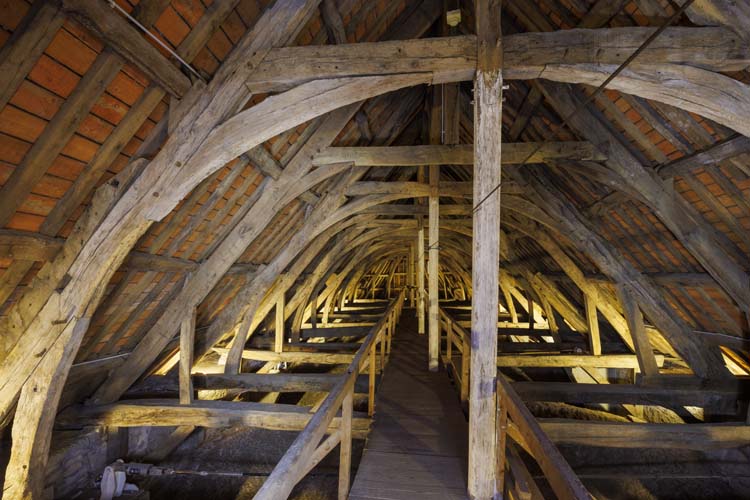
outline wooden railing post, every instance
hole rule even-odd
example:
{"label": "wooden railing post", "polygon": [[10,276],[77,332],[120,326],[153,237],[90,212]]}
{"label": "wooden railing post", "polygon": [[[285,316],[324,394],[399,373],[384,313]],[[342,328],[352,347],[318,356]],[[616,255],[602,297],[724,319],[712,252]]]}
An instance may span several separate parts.
{"label": "wooden railing post", "polygon": [[196,309],[193,308],[188,317],[182,321],[180,331],[180,348],[179,371],[179,398],[181,404],[191,404],[193,401],[193,387],[191,375],[193,360],[194,345],[196,316]]}
{"label": "wooden railing post", "polygon": [[446,349],[446,357],[448,361],[448,365],[452,363],[452,354],[453,332],[453,322],[449,319],[446,324],[447,324],[447,333],[446,338],[447,336]]}
{"label": "wooden railing post", "polygon": [[387,322],[385,328],[379,332],[380,346],[380,363],[379,363],[381,374],[385,366],[386,350],[386,340]]}
{"label": "wooden railing post", "polygon": [[347,500],[350,483],[351,459],[352,443],[352,428],[353,406],[353,385],[345,397],[342,403],[340,433],[340,456],[339,473],[338,500]]}
{"label": "wooden railing post", "polygon": [[284,330],[285,306],[285,298],[283,292],[279,297],[275,306],[275,320],[274,351],[280,354],[283,350],[284,340],[285,334]]}
{"label": "wooden railing post", "polygon": [[376,345],[377,344],[373,343],[370,349],[369,356],[369,374],[368,397],[368,414],[371,418],[374,413],[375,384],[376,374]]}
{"label": "wooden railing post", "polygon": [[396,310],[394,309],[390,316],[387,328],[387,340],[386,351],[389,358],[392,346],[392,339],[395,328],[396,318]]}
{"label": "wooden railing post", "polygon": [[496,492],[504,497],[505,476],[506,466],[506,446],[507,438],[508,416],[504,394],[498,390],[497,399],[497,428],[496,437],[497,441],[496,460]]}
{"label": "wooden railing post", "polygon": [[[394,327],[401,311],[404,293],[402,289],[396,302],[392,302],[382,318],[370,331],[352,360],[346,372],[317,409],[304,429],[297,437],[255,496],[259,500],[274,500],[287,498],[296,484],[339,444],[340,448],[339,491],[339,499],[347,498],[350,484],[353,395],[356,378],[369,360],[368,415],[373,416],[374,407],[377,341],[384,348],[389,329]],[[324,439],[326,433],[340,408],[341,418],[339,428]]]}
{"label": "wooden railing post", "polygon": [[460,398],[462,402],[467,402],[469,393],[469,384],[470,362],[471,357],[469,341],[465,336],[462,339],[461,375],[461,385]]}

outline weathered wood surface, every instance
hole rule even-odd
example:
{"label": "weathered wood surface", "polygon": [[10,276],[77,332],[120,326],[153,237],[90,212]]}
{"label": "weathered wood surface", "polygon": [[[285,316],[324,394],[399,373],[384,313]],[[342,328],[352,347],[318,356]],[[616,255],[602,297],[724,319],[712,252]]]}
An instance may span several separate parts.
{"label": "weathered wood surface", "polygon": [[[349,364],[354,356],[353,353],[340,354],[340,353],[286,351],[279,353],[270,351],[255,349],[245,349],[241,351],[242,359],[271,362],[309,363],[324,364]],[[214,351],[222,355],[227,355],[230,349],[224,348],[214,348]]]}
{"label": "weathered wood surface", "polygon": [[120,14],[102,2],[92,2],[85,0],[62,0],[62,11],[66,14],[71,16],[95,33],[127,61],[141,69],[152,81],[156,82],[172,95],[178,98],[183,97],[189,90],[192,82],[171,62],[152,45],[137,28],[133,26]]}
{"label": "weathered wood surface", "polygon": [[[671,308],[655,285],[637,271],[621,256],[619,252],[590,228],[591,222],[584,219],[573,206],[561,199],[561,194],[549,185],[546,180],[537,176],[533,185],[539,194],[533,198],[535,202],[562,225],[558,229],[558,234],[572,238],[602,271],[607,273],[614,281],[625,283],[637,292],[638,303],[648,317],[674,348],[690,365],[699,376],[720,378],[726,375],[723,365],[718,356],[718,352],[711,350],[700,337],[685,334],[692,329]],[[565,261],[564,271],[573,279],[581,282],[581,286],[588,288],[585,279],[581,279],[583,274],[563,253],[554,257]],[[601,308],[608,320],[617,316]],[[558,246],[553,240],[553,245],[543,244],[546,249]],[[596,307],[601,307],[605,302],[600,300]],[[628,341],[632,343],[632,338],[628,335]],[[552,222],[553,228],[558,223]],[[555,239],[548,236],[548,240]],[[616,309],[608,311],[614,313]]]}
{"label": "weathered wood surface", "polygon": [[352,336],[354,337],[363,336],[369,333],[370,327],[375,323],[367,323],[360,326],[347,326],[343,327],[337,326],[310,328],[303,328],[300,333],[303,338],[314,338],[321,337],[325,338],[332,337],[345,337]]}
{"label": "weathered wood surface", "polygon": [[[681,196],[672,196],[664,183],[647,171],[638,159],[606,128],[598,125],[601,121],[589,106],[576,113],[570,123],[582,136],[595,143],[605,145],[608,149],[607,166],[633,191],[649,206],[664,224],[668,228],[739,305],[745,311],[750,305],[750,281],[747,274],[723,248],[720,242],[720,236],[715,228],[706,223],[701,214]],[[568,86],[558,84],[544,83],[543,90],[545,95],[559,114],[565,116],[578,106],[579,100],[575,92]],[[726,90],[728,96],[731,92],[729,86]]]}
{"label": "weathered wood surface", "polygon": [[649,449],[653,448],[699,450],[714,450],[746,446],[750,440],[750,426],[735,423],[719,424],[652,424],[540,419],[541,427],[548,436],[558,444],[583,445],[610,448],[640,448]]}
{"label": "weathered wood surface", "polygon": [[26,16],[0,50],[0,109],[4,108],[28,73],[56,34],[64,21],[64,17],[60,12],[58,6],[47,0],[36,0],[31,6]]}
{"label": "weathered wood surface", "polygon": [[735,404],[738,398],[746,397],[746,392],[739,392],[730,388],[707,389],[687,388],[677,386],[669,387],[655,387],[647,385],[640,386],[625,384],[587,384],[560,382],[517,382],[512,384],[515,390],[524,401],[566,402],[579,404],[602,403],[625,403],[643,405],[656,405],[669,407],[682,406],[695,406],[711,408],[712,413],[718,409],[735,411]]}
{"label": "weathered wood surface", "polygon": [[[318,78],[328,78],[369,74],[390,74],[420,72],[433,74],[434,83],[469,80],[473,77],[476,66],[476,39],[472,36],[459,36],[406,41],[278,48],[270,52],[247,83],[259,91],[283,88]],[[596,65],[619,65],[652,34],[655,28],[645,27],[629,27],[590,30],[564,30],[542,33],[519,33],[503,37],[504,47],[503,78],[508,79],[530,79],[542,77],[547,66],[558,68],[568,67],[575,71],[596,73]],[[638,64],[693,65],[717,71],[734,71],[746,68],[750,62],[750,52],[731,30],[720,28],[698,28],[677,27],[669,28],[639,55]]]}
{"label": "weathered wood surface", "polygon": [[537,420],[528,409],[509,383],[504,378],[498,378],[498,411],[507,412],[510,420],[516,431],[523,439],[517,441],[525,445],[539,465],[556,496],[562,500],[593,500],[592,496],[584,486],[560,452],[540,426]]}
{"label": "weathered wood surface", "polygon": [[392,354],[376,398],[376,410],[371,431],[350,494],[350,500],[385,499],[395,500],[440,498],[465,499],[466,478],[467,426],[458,401],[444,372],[433,373],[424,369],[427,358],[427,338],[416,333],[417,319],[404,315],[394,335]]}
{"label": "weathered wood surface", "polygon": [[[578,366],[585,367],[640,369],[637,356],[624,354],[608,354],[597,356],[590,355],[560,354],[556,355],[548,354],[499,354],[497,358],[497,367],[574,367]],[[656,365],[662,365],[664,361],[663,355],[655,355]]]}
{"label": "weathered wood surface", "polygon": [[[386,343],[399,319],[403,305],[405,294],[403,289],[396,299],[392,301],[380,321],[375,325],[357,352],[346,372],[324,400],[309,423],[297,437],[258,491],[255,498],[262,500],[272,500],[288,497],[297,483],[330,449],[325,447],[326,441],[320,444],[331,422],[341,409],[341,414],[338,438],[341,443],[342,460],[349,463],[351,450],[351,439],[352,393],[357,375],[369,359],[372,374],[372,363],[373,355],[379,342],[381,357],[385,354]],[[348,488],[339,492],[339,499],[347,498],[350,470],[346,470],[340,469],[339,486]]]}
{"label": "weathered wood surface", "polygon": [[[398,166],[443,165],[473,165],[474,161],[473,145],[419,145],[416,146],[366,147],[327,147],[313,157],[313,164],[320,165],[351,162],[356,166],[380,166],[385,167]],[[532,143],[506,143],[502,145],[503,153],[501,160],[503,164],[542,163],[548,160],[570,159],[600,161],[606,159],[606,155],[596,149],[590,142],[547,142],[542,144]]]}
{"label": "weathered wood surface", "polygon": [[179,391],[180,404],[191,404],[193,401],[193,383],[191,375],[191,371],[193,364],[193,360],[195,340],[196,309],[187,318],[183,319],[180,329]]}
{"label": "weathered wood surface", "polygon": [[[225,401],[196,401],[190,405],[181,405],[178,400],[133,400],[98,406],[75,406],[64,411],[58,416],[57,424],[65,428],[79,428],[89,425],[102,425],[118,427],[157,426],[177,426],[188,425],[215,428],[237,426],[245,426],[276,430],[298,431],[303,429],[314,415],[309,408],[295,405]],[[370,419],[357,414],[353,420],[355,432],[360,437],[369,430]],[[330,430],[337,429],[340,424],[339,418],[334,418]]]}
{"label": "weathered wood surface", "polygon": [[[132,184],[104,185],[98,196],[108,201],[93,204],[99,212],[93,208],[78,222],[82,233],[68,239],[62,253],[48,269],[43,280],[30,293],[39,299],[26,308],[25,315],[11,318],[9,326],[19,335],[19,340],[1,368],[0,413],[8,412],[22,385],[40,363],[58,365],[65,362],[48,354],[40,358],[30,355],[61,341],[60,319],[82,314],[102,284],[108,282],[128,251],[155,220],[165,216],[198,182],[225,163],[225,159],[211,155],[217,163],[197,159],[196,151],[203,148],[206,139],[217,124],[233,113],[249,97],[243,82],[243,71],[234,71],[239,67],[246,68],[247,51],[254,46],[258,49],[285,42],[296,34],[299,24],[303,24],[317,4],[314,0],[306,2],[291,0],[277,3],[263,15],[266,20],[247,33],[218,72],[206,90],[200,92],[200,105],[195,105],[181,121],[173,136],[151,162],[137,161],[126,168],[123,181],[143,167],[140,177]],[[208,169],[188,167],[188,159],[199,160],[196,164]],[[78,346],[85,331],[80,336],[69,341]],[[67,276],[65,287],[59,287],[63,276]],[[182,137],[191,137],[191,141],[182,141]],[[186,168],[172,168],[177,164]],[[246,143],[242,148],[251,149]],[[197,175],[186,175],[188,171]]]}
{"label": "weathered wood surface", "polygon": [[497,494],[496,460],[497,446],[496,427],[497,399],[496,388],[497,322],[499,298],[499,282],[501,187],[503,72],[505,68],[503,39],[501,25],[501,2],[497,0],[476,0],[477,68],[474,84],[474,158],[472,214],[472,310],[469,395],[469,457],[468,494],[474,500],[490,500]]}
{"label": "weathered wood surface", "polygon": [[[281,373],[271,374],[261,373],[228,374],[193,374],[194,385],[198,389],[220,389],[239,388],[257,392],[292,392],[325,391],[331,390],[343,375],[330,373]],[[360,376],[355,385],[356,392],[363,392],[357,389],[366,381],[365,376]]]}

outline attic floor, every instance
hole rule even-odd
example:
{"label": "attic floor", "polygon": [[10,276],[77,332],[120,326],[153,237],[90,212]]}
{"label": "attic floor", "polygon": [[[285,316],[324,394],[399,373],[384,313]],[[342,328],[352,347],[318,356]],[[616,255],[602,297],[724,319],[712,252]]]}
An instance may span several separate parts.
{"label": "attic floor", "polygon": [[466,499],[468,427],[457,396],[445,371],[434,373],[427,371],[427,336],[418,334],[413,310],[405,310],[393,338],[391,358],[386,366],[382,384],[377,393],[374,420],[356,476],[349,495],[350,500],[453,499]]}

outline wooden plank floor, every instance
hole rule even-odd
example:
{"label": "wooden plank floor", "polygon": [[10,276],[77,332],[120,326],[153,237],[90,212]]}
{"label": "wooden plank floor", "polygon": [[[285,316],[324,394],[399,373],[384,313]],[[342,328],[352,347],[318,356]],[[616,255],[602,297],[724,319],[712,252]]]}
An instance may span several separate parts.
{"label": "wooden plank floor", "polygon": [[466,499],[466,465],[468,428],[455,390],[445,372],[431,373],[427,370],[427,336],[416,334],[416,323],[413,310],[405,310],[393,340],[391,358],[385,370],[383,382],[376,395],[376,408],[373,425],[349,496],[350,500]]}

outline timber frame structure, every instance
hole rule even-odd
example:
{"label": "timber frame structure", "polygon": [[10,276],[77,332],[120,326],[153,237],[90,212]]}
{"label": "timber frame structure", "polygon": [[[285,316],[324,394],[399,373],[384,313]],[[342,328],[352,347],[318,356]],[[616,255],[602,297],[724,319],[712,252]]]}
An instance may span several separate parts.
{"label": "timber frame structure", "polygon": [[[9,0],[0,4],[0,432],[3,498],[65,498],[90,479],[65,472],[61,436],[81,444],[95,433],[107,459],[130,456],[158,463],[200,429],[242,427],[301,432],[258,492],[256,498],[281,499],[338,445],[340,499],[351,488],[352,440],[366,438],[400,318],[416,317],[418,333],[427,337],[424,370],[449,372],[468,417],[468,496],[473,499],[607,496],[566,460],[565,446],[741,451],[749,462],[750,427],[750,2],[743,0]],[[124,433],[166,427],[138,452],[122,445]],[[544,419],[568,411],[603,421]],[[295,404],[284,403],[286,394],[303,394]],[[542,476],[529,471],[535,460]]]}

